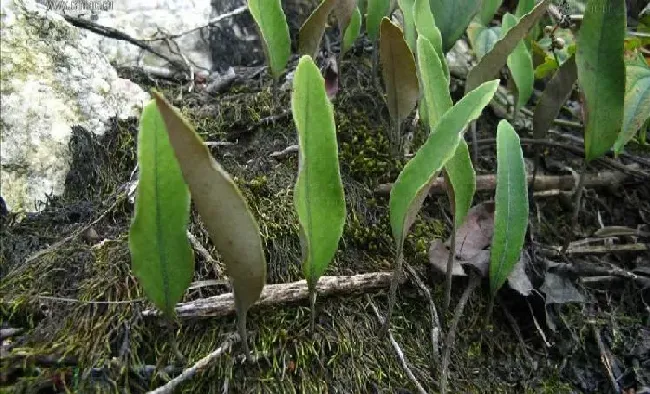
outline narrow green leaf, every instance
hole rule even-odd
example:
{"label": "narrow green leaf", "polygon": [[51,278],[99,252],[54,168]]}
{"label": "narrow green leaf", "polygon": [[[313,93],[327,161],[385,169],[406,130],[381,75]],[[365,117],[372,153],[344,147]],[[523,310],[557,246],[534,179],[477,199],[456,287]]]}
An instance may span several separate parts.
{"label": "narrow green leaf", "polygon": [[158,108],[164,120],[170,141],[183,174],[183,178],[189,187],[196,208],[226,268],[226,272],[232,284],[236,308],[239,320],[239,330],[244,346],[247,346],[245,325],[247,311],[258,299],[266,280],[266,262],[258,225],[252,214],[246,201],[229,175],[214,159],[205,144],[176,108],[166,101],[162,95],[155,93]]}
{"label": "narrow green leaf", "polygon": [[379,51],[383,77],[386,89],[388,109],[394,124],[399,125],[410,113],[416,105],[419,93],[415,62],[414,58],[405,40],[401,29],[387,18],[383,18],[381,25],[381,31]]}
{"label": "narrow green leaf", "polygon": [[343,229],[346,213],[344,194],[339,168],[336,130],[332,105],[325,92],[324,80],[318,68],[309,56],[303,56],[300,60],[294,78],[294,88],[292,96],[292,110],[299,138],[299,172],[294,191],[294,201],[300,225],[303,250],[303,268],[310,290],[314,291],[318,280],[334,257]]}
{"label": "narrow green leaf", "polygon": [[619,135],[617,140],[614,146],[614,150],[618,153],[622,151],[625,145],[635,136],[637,132],[650,117],[650,68],[641,55],[639,55],[640,61],[629,62],[626,67],[626,86],[623,130]]}
{"label": "narrow green leaf", "polygon": [[499,26],[487,27],[474,22],[472,22],[467,31],[470,42],[478,61],[487,53],[492,50],[497,41],[498,41],[501,34],[501,27]]}
{"label": "narrow green leaf", "polygon": [[425,107],[428,123],[432,130],[441,118],[453,105],[450,95],[448,81],[445,74],[438,55],[430,41],[423,36],[419,36],[417,41],[418,65],[423,90]]}
{"label": "narrow green leaf", "polygon": [[515,13],[516,17],[519,18],[533,10],[533,9],[535,5],[535,0],[519,0],[516,8]]}
{"label": "narrow green leaf", "polygon": [[544,14],[551,0],[541,0],[531,12],[523,16],[517,25],[508,31],[506,35],[495,44],[493,49],[480,59],[478,64],[469,72],[465,88],[465,92],[470,91],[485,81],[494,78],[505,64],[506,65],[508,56],[536,23]]}
{"label": "narrow green leaf", "polygon": [[299,33],[299,53],[302,55],[308,55],[315,57],[319,49],[320,45],[325,29],[329,15],[337,4],[337,0],[323,0],[301,27]]}
{"label": "narrow green leaf", "polygon": [[[433,133],[438,131],[437,124],[453,105],[447,84],[431,43],[421,35],[418,39],[418,63],[424,90],[425,100],[429,111],[428,120]],[[471,205],[475,190],[475,172],[473,168],[465,140],[461,138],[458,146],[453,156],[445,165],[445,169],[453,190],[450,196],[454,206],[454,221],[459,226],[463,221]]]}
{"label": "narrow green leaf", "polygon": [[[507,58],[507,64],[517,89],[517,99],[515,113],[527,103],[533,93],[534,73],[532,57],[527,48],[523,40],[520,40],[512,52]],[[503,17],[501,35],[505,36],[510,29],[517,25],[518,21],[517,17],[507,12]]]}
{"label": "narrow green leaf", "polygon": [[392,188],[390,198],[390,218],[393,235],[397,244],[398,254],[401,253],[404,239],[420,208],[428,191],[428,186],[447,162],[453,157],[462,137],[462,132],[470,121],[477,119],[484,108],[491,100],[498,86],[498,80],[493,80],[485,83],[465,96],[442,117],[425,143],[416,154],[406,165]]}
{"label": "narrow green leaf", "polygon": [[519,138],[513,127],[505,120],[501,120],[497,129],[497,184],[495,196],[495,203],[494,232],[491,249],[490,270],[490,283],[492,294],[496,293],[505,282],[519,259],[524,242],[528,221],[528,197],[527,178],[524,161]]}
{"label": "narrow green leaf", "polygon": [[169,141],[163,120],[153,100],[144,108],[140,121],[140,129],[138,137],[138,166],[140,172],[135,201],[135,214],[129,230],[129,244],[133,271],[148,298],[168,317],[173,317],[175,304],[180,301],[192,279],[194,268],[194,259],[192,249],[187,238],[187,229],[190,211],[190,194]]}
{"label": "narrow green leaf", "polygon": [[429,40],[436,52],[439,58],[447,80],[449,80],[449,72],[444,53],[441,33],[437,26],[429,4],[429,0],[415,0],[413,11],[417,33],[420,36],[422,36]]}
{"label": "narrow green leaf", "polygon": [[476,174],[472,164],[468,146],[465,140],[461,138],[460,142],[453,157],[445,164],[445,169],[453,190],[454,212],[454,227],[459,228],[464,222],[472,203],[473,197],[476,190]]}
{"label": "narrow green leaf", "polygon": [[572,93],[577,76],[577,71],[574,57],[572,57],[562,65],[548,83],[535,109],[533,117],[533,136],[537,139],[541,139],[545,137],[546,133],[552,126],[562,107]]}
{"label": "narrow green leaf", "polygon": [[402,12],[403,17],[404,21],[404,35],[407,43],[414,54],[416,50],[416,43],[417,35],[413,10],[415,0],[398,0],[398,4]]}
{"label": "narrow green leaf", "polygon": [[346,28],[342,43],[342,53],[344,54],[351,48],[361,32],[361,14],[358,8],[355,8],[349,23],[348,27]]}
{"label": "narrow green leaf", "polygon": [[585,157],[588,162],[604,155],[614,144],[623,125],[625,85],[624,42],[626,26],[625,0],[590,0],[585,11],[577,42],[576,62],[578,74],[578,80],[584,99],[583,107],[585,127]]}
{"label": "narrow green leaf", "polygon": [[479,22],[484,26],[488,26],[494,17],[495,14],[498,10],[502,4],[503,0],[483,0],[480,13]]}
{"label": "narrow green leaf", "polygon": [[442,35],[443,47],[443,52],[446,53],[452,48],[457,40],[462,36],[473,17],[480,11],[481,4],[481,0],[430,0],[430,8],[437,21],[437,25]]}
{"label": "narrow green leaf", "polygon": [[248,7],[250,12],[259,28],[264,44],[264,49],[268,63],[273,75],[277,79],[282,74],[290,56],[291,50],[291,46],[288,26],[286,20],[286,16],[281,6],[281,0],[248,0]]}
{"label": "narrow green leaf", "polygon": [[378,38],[380,26],[382,19],[389,14],[390,10],[390,0],[367,0],[366,31],[370,39],[374,41]]}

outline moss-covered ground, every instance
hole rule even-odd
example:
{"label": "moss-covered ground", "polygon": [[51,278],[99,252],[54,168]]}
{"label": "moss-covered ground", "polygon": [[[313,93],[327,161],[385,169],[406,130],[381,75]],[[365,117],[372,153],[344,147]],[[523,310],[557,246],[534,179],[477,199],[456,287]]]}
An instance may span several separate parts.
{"label": "moss-covered ground", "polygon": [[[166,371],[191,364],[217,348],[234,329],[234,317],[178,320],[172,327],[155,318],[142,318],[141,311],[149,306],[131,272],[127,236],[133,208],[126,195],[136,159],[137,120],[116,122],[112,131],[99,139],[79,130],[70,146],[75,153],[64,196],[53,199],[41,214],[3,217],[0,272],[1,316],[4,324],[26,330],[3,348],[4,392],[143,392],[163,384]],[[255,363],[239,363],[237,346],[177,391],[189,393],[256,392],[283,393],[405,393],[415,392],[388,341],[378,336],[379,324],[364,295],[319,298],[316,333],[309,333],[309,311],[306,303],[254,310],[249,316],[252,349],[260,356]],[[211,147],[214,156],[235,177],[260,224],[268,259],[268,284],[301,280],[299,237],[291,196],[297,167],[297,156],[275,159],[268,155],[296,142],[296,135],[290,115],[269,124],[263,120],[287,110],[290,96],[263,76],[213,96],[198,91],[175,101],[206,141],[230,141],[232,145]],[[546,348],[523,298],[507,291],[492,317],[486,320],[487,294],[484,289],[473,294],[459,326],[450,375],[451,393],[570,393],[581,389],[572,367],[605,382],[581,307],[558,308],[557,314],[565,323],[556,335],[546,329],[549,341],[573,344],[566,349],[556,344]],[[341,89],[335,103],[342,174],[346,191],[348,216],[341,247],[327,274],[344,275],[392,269],[394,252],[388,218],[387,199],[373,193],[378,184],[394,181],[404,161],[392,159],[387,134],[390,121],[380,92],[375,91],[366,58],[351,54],[341,65]],[[401,287],[392,330],[418,380],[431,392],[436,392],[440,365],[433,361],[429,334],[431,323],[426,302],[409,283]],[[406,258],[432,287],[433,300],[441,308],[443,278],[428,269],[427,250],[431,240],[449,235],[449,207],[445,196],[428,198],[406,242]],[[629,287],[600,304],[594,318],[598,327],[613,327],[620,346],[649,320],[641,315],[635,288]],[[540,228],[539,240],[558,245],[569,230],[567,215],[558,202],[546,201],[541,208],[545,228]],[[197,254],[194,281],[218,280],[220,270]],[[219,260],[200,221],[194,213],[189,231]],[[188,291],[184,301],[224,293],[224,286],[214,285]],[[75,232],[79,233],[60,246],[26,263],[28,257]],[[487,148],[477,170],[494,171],[494,152]],[[159,81],[157,88],[171,98],[177,98],[180,86]],[[478,124],[481,132],[491,136],[496,120],[489,115]],[[648,189],[630,189],[647,213]],[[369,295],[385,313],[386,294],[381,291]],[[454,305],[467,282],[461,278],[454,282]],[[538,319],[544,320],[544,308],[538,299],[531,301]],[[516,317],[516,328],[505,318],[501,303]],[[594,208],[602,197],[587,195],[587,208]],[[620,206],[626,215],[640,215],[633,207]],[[414,141],[423,141],[423,130],[414,130]],[[173,350],[174,343],[186,360],[183,365]],[[596,215],[588,212],[585,226],[590,227]],[[88,230],[78,231],[99,218]],[[596,383],[594,392],[607,385]],[[441,314],[448,323],[452,314]],[[480,194],[476,201],[491,197]]]}

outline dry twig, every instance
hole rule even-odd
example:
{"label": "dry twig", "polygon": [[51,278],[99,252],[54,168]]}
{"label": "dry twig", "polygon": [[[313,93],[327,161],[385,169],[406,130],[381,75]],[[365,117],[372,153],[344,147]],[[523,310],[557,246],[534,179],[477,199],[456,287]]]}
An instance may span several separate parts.
{"label": "dry twig", "polygon": [[[317,287],[317,292],[320,297],[339,294],[363,293],[387,287],[390,285],[392,273],[388,272],[376,272],[350,276],[324,276],[320,278]],[[227,293],[212,297],[205,298],[182,304],[177,304],[176,312],[179,317],[223,316],[235,313],[233,293]],[[306,300],[308,299],[309,293],[306,280],[296,282],[280,284],[270,284],[265,286],[258,301],[255,305],[257,307],[283,304]],[[159,311],[151,309],[143,312],[143,316],[159,316]]]}
{"label": "dry twig", "polygon": [[239,341],[240,339],[238,335],[232,335],[232,337],[227,340],[217,349],[200,360],[191,367],[183,371],[180,375],[169,381],[169,382],[155,390],[149,392],[148,394],[171,394],[182,383],[194,377],[197,373],[201,372],[208,367],[214,360],[218,359],[221,355],[230,350],[233,344]]}
{"label": "dry twig", "polygon": [[[427,392],[421,385],[408,365],[408,362],[401,348],[389,330],[388,332],[388,336],[391,343],[393,347],[396,352],[401,365],[405,372],[420,394],[427,394]],[[377,308],[368,295],[366,295],[366,298],[373,310],[381,326],[385,325],[385,320],[379,313]]]}

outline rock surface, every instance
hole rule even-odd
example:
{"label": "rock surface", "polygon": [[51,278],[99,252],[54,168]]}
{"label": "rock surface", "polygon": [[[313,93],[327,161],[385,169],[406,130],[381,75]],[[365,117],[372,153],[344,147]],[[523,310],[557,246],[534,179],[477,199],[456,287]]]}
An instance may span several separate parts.
{"label": "rock surface", "polygon": [[[249,66],[258,65],[264,62],[264,54],[255,23],[246,8],[246,0],[112,0],[112,9],[95,13],[87,12],[72,12],[68,10],[59,10],[59,12],[92,19],[98,25],[114,28],[138,40],[144,40],[153,48],[180,63],[189,62],[197,72],[202,70],[224,72],[233,66]],[[86,39],[103,52],[113,64],[122,66],[168,67],[167,61],[128,42],[89,33]],[[299,28],[316,6],[317,0],[282,0],[283,8],[286,14],[292,38],[296,37]],[[171,40],[159,39],[171,36]]]}
{"label": "rock surface", "polygon": [[30,0],[2,0],[1,22],[2,32],[0,49],[1,65],[0,91],[2,120],[1,124],[2,142],[0,153],[2,167],[1,176],[1,193],[11,211],[39,211],[49,195],[62,195],[70,158],[68,145],[74,126],[101,136],[110,126],[110,121],[116,117],[122,119],[138,115],[143,103],[150,98],[139,86],[128,80],[118,78],[116,71],[100,51],[83,40],[83,33],[69,24],[59,15]]}

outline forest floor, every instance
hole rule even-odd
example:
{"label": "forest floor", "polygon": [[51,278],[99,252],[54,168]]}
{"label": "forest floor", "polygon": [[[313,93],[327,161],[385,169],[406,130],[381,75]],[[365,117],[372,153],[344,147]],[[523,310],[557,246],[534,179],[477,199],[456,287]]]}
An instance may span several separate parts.
{"label": "forest floor", "polygon": [[[136,163],[137,120],[116,121],[113,129],[100,138],[78,129],[70,145],[74,154],[64,196],[53,198],[41,213],[2,216],[0,303],[3,334],[1,392],[144,392],[158,386],[219,347],[235,329],[235,316],[191,318],[180,317],[173,327],[142,312],[150,307],[130,269],[128,230],[134,207],[128,196]],[[624,390],[629,394],[650,386],[650,251],[611,251],[608,246],[648,242],[650,227],[650,182],[647,177],[650,151],[633,143],[627,151],[642,163],[625,176],[622,184],[586,190],[578,224],[571,223],[571,203],[567,196],[535,197],[526,249],[531,261],[526,268],[535,289],[527,298],[508,288],[501,291],[491,316],[486,317],[489,301],[487,281],[471,294],[458,326],[450,363],[449,388],[454,393],[605,393]],[[386,312],[387,288],[318,298],[316,331],[311,333],[308,301],[254,308],[249,315],[250,346],[257,356],[254,362],[240,362],[238,344],[180,387],[177,392],[197,393],[248,392],[301,393],[417,393],[389,340],[378,335],[380,324],[370,304]],[[159,88],[189,118],[205,141],[220,142],[210,147],[216,159],[234,176],[259,222],[267,253],[269,283],[286,283],[301,280],[299,236],[291,199],[298,163],[296,154],[270,156],[298,142],[290,112],[290,92],[272,84],[266,72],[237,83],[218,94],[182,91],[181,83],[126,75],[146,88]],[[326,275],[351,275],[392,270],[394,250],[388,217],[388,197],[377,192],[378,186],[394,181],[406,160],[392,158],[388,138],[389,114],[370,72],[369,56],[356,49],[340,64],[340,89],[334,101],[342,175],[346,191],[348,216],[340,249]],[[409,278],[400,288],[391,331],[415,377],[428,393],[438,391],[440,362],[432,348],[429,303]],[[444,278],[429,265],[428,249],[432,240],[448,238],[451,228],[448,198],[442,194],[429,196],[406,242],[405,257],[428,287],[441,319],[443,340],[456,305],[468,283],[468,278],[455,278],[451,311],[442,311]],[[193,287],[185,294],[185,302],[228,292],[219,258],[194,211],[189,231],[211,256],[197,253]],[[557,145],[545,147],[540,174],[565,175],[582,167],[580,129],[558,127],[549,139]],[[590,237],[608,226],[626,226],[640,233],[598,243],[606,252],[549,256],[548,249]],[[481,147],[475,166],[478,174],[494,174],[496,166],[494,139],[499,116],[489,107],[476,124]],[[553,305],[541,290],[550,261],[569,268],[560,274],[584,300]],[[423,128],[408,126],[413,135],[412,153],[426,137]],[[588,172],[617,171],[608,160],[591,163]],[[474,203],[493,199],[493,191],[480,191]],[[530,138],[531,132],[524,127],[518,130],[523,138]],[[524,157],[532,158],[532,146],[524,146]],[[457,100],[463,82],[458,80],[454,94]],[[624,157],[614,161],[630,165],[635,161]],[[20,330],[9,336],[8,327]]]}

